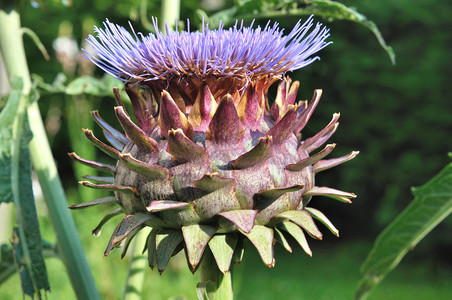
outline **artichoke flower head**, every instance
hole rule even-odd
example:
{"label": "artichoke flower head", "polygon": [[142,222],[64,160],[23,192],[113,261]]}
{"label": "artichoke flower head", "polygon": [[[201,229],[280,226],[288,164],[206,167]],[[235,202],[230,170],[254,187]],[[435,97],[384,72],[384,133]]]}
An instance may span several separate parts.
{"label": "artichoke flower head", "polygon": [[[339,114],[334,114],[331,122],[311,138],[301,140],[301,133],[321,97],[321,90],[315,90],[312,101],[295,101],[299,84],[284,76],[286,72],[301,68],[318,59],[314,54],[328,45],[329,30],[320,24],[313,25],[312,16],[304,23],[298,22],[288,35],[284,35],[277,23],[255,28],[238,23],[228,29],[209,29],[208,24],[203,24],[201,31],[166,31],[166,35],[160,32],[154,19],[156,34],[143,35],[106,21],[103,28],[96,28],[97,37],[91,36],[87,39],[94,52],[85,54],[97,66],[125,83],[125,89],[132,105],[135,122],[126,110],[118,90],[114,90],[117,105],[114,111],[123,130],[117,130],[105,122],[96,111],[91,113],[103,131],[108,145],[95,137],[91,130],[84,130],[88,140],[117,161],[116,165],[86,160],[73,153],[69,154],[75,160],[107,173],[109,177],[86,176],[90,181],[81,181],[84,186],[114,191],[115,197],[105,197],[70,207],[81,208],[99,204],[113,203],[119,206],[106,216],[93,232],[98,234],[101,226],[114,215],[126,214],[114,231],[104,255],[122,244],[126,253],[127,247],[137,232],[144,228],[151,228],[146,245],[150,267],[163,272],[172,256],[184,249],[190,270],[195,273],[207,246],[211,251],[220,271],[226,273],[234,262],[240,262],[247,239],[256,248],[264,263],[270,267],[274,265],[273,245],[276,240],[291,253],[287,236],[292,236],[307,254],[312,255],[304,233],[316,239],[323,239],[314,219],[324,224],[337,236],[338,231],[322,212],[308,206],[312,196],[325,196],[348,203],[355,194],[315,185],[315,174],[354,158],[357,152],[338,158],[324,159],[335,147],[335,143],[316,150],[328,141],[337,128]],[[270,102],[267,96],[269,86],[279,81],[275,100]]]}

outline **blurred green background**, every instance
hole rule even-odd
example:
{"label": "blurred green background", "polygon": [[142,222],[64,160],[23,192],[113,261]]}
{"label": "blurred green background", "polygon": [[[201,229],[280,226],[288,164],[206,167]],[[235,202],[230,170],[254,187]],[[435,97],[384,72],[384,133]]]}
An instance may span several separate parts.
{"label": "blurred green background", "polygon": [[[370,31],[359,25],[346,21],[332,23],[318,19],[331,28],[331,45],[320,53],[321,60],[297,72],[288,75],[301,82],[299,100],[310,99],[314,89],[323,88],[322,100],[303,134],[310,137],[328,123],[334,112],[341,112],[340,127],[332,139],[337,145],[334,155],[340,156],[358,149],[361,154],[351,162],[323,173],[317,179],[317,183],[356,193],[358,197],[350,206],[324,198],[314,199],[311,205],[322,210],[340,230],[340,240],[325,232],[325,241],[310,241],[314,255],[311,259],[298,248],[291,255],[276,246],[276,267],[270,270],[261,263],[255,251],[250,246],[243,264],[236,267],[234,283],[237,299],[351,299],[359,279],[359,268],[378,233],[400,213],[413,199],[409,187],[422,185],[449,162],[447,154],[452,136],[452,57],[452,2],[445,0],[341,1],[355,8],[377,24],[388,44],[392,46],[397,56],[397,64],[393,65]],[[103,0],[73,1],[70,7],[51,2],[36,8],[23,0],[21,11],[23,24],[36,32],[49,52],[50,60],[46,61],[30,39],[25,40],[30,70],[50,84],[61,71],[71,80],[80,75],[104,75],[78,53],[87,35],[105,19],[126,26],[130,19],[136,31],[148,32],[142,15],[142,2],[138,0],[113,1]],[[85,141],[81,128],[94,128],[101,137],[100,128],[95,128],[88,112],[97,108],[104,118],[114,124],[113,97],[71,96],[60,94],[44,94],[39,101],[49,138],[70,205],[84,201],[103,194],[77,186],[80,176],[92,172],[73,165],[66,153],[74,151],[85,157],[96,157],[100,162],[109,160]],[[450,216],[433,231],[373,293],[371,299],[452,299],[452,249],[451,220]],[[90,233],[108,208],[93,208],[73,213],[96,281],[104,299],[120,299],[123,292],[129,259],[119,260],[120,251],[115,251],[106,259],[101,256],[116,222],[106,225],[101,236],[95,239]],[[179,257],[162,276],[147,270],[144,299],[166,299],[184,294],[189,299],[195,299],[195,288],[198,278],[188,273],[184,258]],[[52,291],[48,299],[75,299],[61,261],[52,258],[47,260]],[[201,21],[193,17],[199,8],[211,13],[232,6],[232,1],[200,1],[188,0],[181,3],[181,20],[189,18],[195,26]],[[21,299],[18,277],[14,277],[0,287],[0,299]],[[40,200],[38,207],[43,237],[52,243],[55,239],[44,203]],[[147,18],[160,15],[160,1],[147,1]],[[296,16],[277,19],[281,27],[289,29],[297,22]],[[258,20],[257,24],[265,24],[267,20]]]}

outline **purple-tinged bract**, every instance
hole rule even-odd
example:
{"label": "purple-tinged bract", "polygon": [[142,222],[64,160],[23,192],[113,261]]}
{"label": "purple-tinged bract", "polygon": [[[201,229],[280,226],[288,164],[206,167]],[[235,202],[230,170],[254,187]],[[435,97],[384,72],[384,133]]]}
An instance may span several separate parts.
{"label": "purple-tinged bract", "polygon": [[[312,101],[295,101],[300,83],[283,76],[286,72],[301,68],[317,59],[313,55],[327,45],[328,30],[319,23],[312,30],[313,22],[311,17],[303,25],[300,21],[287,36],[276,24],[254,29],[238,23],[230,29],[219,28],[212,31],[204,24],[201,32],[172,32],[152,34],[145,36],[106,21],[104,29],[95,28],[99,36],[87,38],[95,53],[86,55],[98,66],[126,83],[125,89],[132,104],[135,124],[125,107],[117,89],[113,90],[118,105],[114,111],[124,134],[107,123],[94,111],[93,118],[102,128],[109,145],[96,138],[90,130],[84,130],[87,138],[108,155],[117,160],[115,165],[85,160],[72,152],[71,158],[108,174],[112,177],[87,176],[82,185],[113,191],[115,195],[72,206],[78,208],[107,203],[120,205],[103,219],[93,232],[98,233],[102,224],[112,216],[122,213],[126,215],[114,231],[104,255],[125,241],[124,254],[133,236],[144,227],[152,228],[146,245],[150,267],[163,272],[171,256],[184,248],[190,268],[194,273],[208,246],[221,272],[226,273],[233,262],[240,261],[245,239],[255,246],[266,266],[274,266],[273,245],[275,240],[291,251],[287,237],[292,236],[310,256],[311,252],[304,233],[319,240],[323,238],[313,219],[317,219],[338,236],[338,231],[322,212],[308,206],[312,196],[324,196],[348,203],[355,194],[315,185],[315,174],[354,158],[358,152],[334,159],[324,159],[334,148],[336,144],[329,144],[319,151],[315,151],[329,140],[337,128],[339,114],[334,114],[331,122],[313,137],[302,141],[301,134],[319,101],[322,90],[315,90]],[[267,99],[268,88],[276,81],[280,81],[274,102]]]}

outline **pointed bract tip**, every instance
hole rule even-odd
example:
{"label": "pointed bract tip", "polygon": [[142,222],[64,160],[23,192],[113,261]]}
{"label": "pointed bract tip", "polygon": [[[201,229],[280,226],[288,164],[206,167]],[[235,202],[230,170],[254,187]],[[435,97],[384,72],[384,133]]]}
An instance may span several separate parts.
{"label": "pointed bract tip", "polygon": [[167,98],[171,98],[172,99],[171,95],[170,94],[170,93],[165,90],[164,89],[161,93],[161,97],[163,98],[163,97]]}
{"label": "pointed bract tip", "polygon": [[115,159],[118,159],[118,155],[120,152],[116,149],[112,147],[107,145],[94,136],[93,131],[88,129],[82,129],[85,135],[90,141],[92,143],[99,149],[108,155]]}
{"label": "pointed bract tip", "polygon": [[185,202],[166,200],[153,200],[145,209],[149,212],[156,212],[174,209],[180,209],[191,204]]}
{"label": "pointed bract tip", "polygon": [[168,130],[168,142],[167,151],[173,158],[173,159],[179,163],[186,163],[192,161],[204,160],[208,157],[207,153],[203,147],[197,144],[187,137],[183,130],[180,128]]}
{"label": "pointed bract tip", "polygon": [[313,166],[313,172],[316,173],[329,169],[351,160],[357,156],[359,152],[355,151],[354,151],[349,154],[338,158],[329,159],[327,160],[323,160],[316,162]]}
{"label": "pointed bract tip", "polygon": [[206,131],[207,127],[215,112],[218,106],[218,105],[208,86],[206,82],[203,82],[202,86],[201,86],[195,101],[188,115],[188,119],[191,124],[198,130],[202,131]]}
{"label": "pointed bract tip", "polygon": [[285,106],[289,105],[289,106],[294,104],[296,101],[296,97],[300,86],[300,82],[298,81],[296,81],[291,85],[285,100],[286,100]]}
{"label": "pointed bract tip", "polygon": [[124,104],[121,98],[119,90],[117,87],[114,87],[113,90],[114,97],[116,102],[118,106],[120,106],[124,107]]}
{"label": "pointed bract tip", "polygon": [[206,133],[206,139],[219,144],[235,144],[239,142],[243,139],[245,128],[239,118],[237,110],[235,106],[233,98],[229,93],[221,98],[215,113],[212,118],[209,124],[208,129]]}
{"label": "pointed bract tip", "polygon": [[175,129],[171,128],[173,129],[169,129],[168,134],[169,135],[174,135],[172,136],[176,135],[177,132],[179,132],[183,134],[183,133],[182,129],[179,128]]}
{"label": "pointed bract tip", "polygon": [[114,108],[118,120],[121,126],[127,135],[128,138],[132,141],[141,149],[146,149],[147,151],[154,152],[158,151],[158,146],[157,142],[150,137],[139,127],[132,121],[125,111],[124,107],[118,106]]}
{"label": "pointed bract tip", "polygon": [[231,162],[231,166],[235,169],[244,169],[256,166],[263,163],[268,160],[271,156],[273,152],[272,146],[273,144],[273,137],[270,135],[259,138],[256,146],[249,151],[243,154],[236,159]]}
{"label": "pointed bract tip", "polygon": [[180,109],[177,104],[169,93],[164,89],[161,94],[161,99],[160,103],[158,121],[157,121],[161,131],[161,134],[165,137],[167,137],[168,131],[171,129],[176,129],[181,128],[186,136],[191,139],[193,136],[193,127],[185,115]]}

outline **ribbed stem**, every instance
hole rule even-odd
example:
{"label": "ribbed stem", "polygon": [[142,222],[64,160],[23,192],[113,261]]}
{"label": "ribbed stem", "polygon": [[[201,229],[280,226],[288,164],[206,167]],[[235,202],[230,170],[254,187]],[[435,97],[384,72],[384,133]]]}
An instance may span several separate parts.
{"label": "ribbed stem", "polygon": [[147,258],[142,252],[143,246],[146,242],[147,238],[147,234],[145,234],[144,230],[140,230],[134,238],[134,242],[132,246],[132,253],[128,276],[124,295],[123,300],[142,300],[142,289],[145,275],[145,271],[148,263]]}
{"label": "ribbed stem", "polygon": [[232,268],[224,275],[219,269],[211,251],[207,247],[204,253],[201,263],[200,267],[201,277],[201,283],[206,283],[206,290],[209,300],[233,300],[232,277]]}
{"label": "ribbed stem", "polygon": [[[30,126],[33,133],[33,138],[30,144],[30,150],[32,165],[37,174],[58,240],[59,251],[76,294],[79,299],[100,299],[91,271],[88,264],[72,217],[67,207],[67,202],[47,138],[38,105],[34,103],[28,109],[28,114]],[[24,86],[23,93],[28,94],[31,87],[31,81],[24,48],[20,23],[20,17],[15,8],[7,11],[0,9],[0,49],[3,55],[9,77],[18,76],[23,79]]]}
{"label": "ribbed stem", "polygon": [[178,20],[180,16],[180,0],[163,0],[162,3],[162,16],[160,19],[159,30],[165,33],[166,33],[165,28],[165,21],[166,21],[170,30],[177,30],[176,26],[176,20]]}

